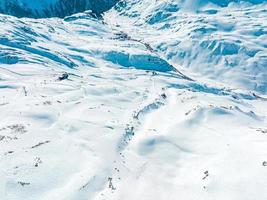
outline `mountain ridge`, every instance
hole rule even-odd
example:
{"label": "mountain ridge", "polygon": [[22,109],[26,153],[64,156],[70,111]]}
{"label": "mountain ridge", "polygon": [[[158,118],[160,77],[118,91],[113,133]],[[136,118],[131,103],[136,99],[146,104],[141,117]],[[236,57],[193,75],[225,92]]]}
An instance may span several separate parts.
{"label": "mountain ridge", "polygon": [[63,18],[70,15],[88,10],[92,10],[92,12],[98,15],[108,10],[113,6],[114,6],[117,0],[47,0],[45,1],[41,0],[37,0],[33,2],[30,0],[0,0],[0,13],[11,15],[18,17],[44,18],[53,17],[58,17]]}

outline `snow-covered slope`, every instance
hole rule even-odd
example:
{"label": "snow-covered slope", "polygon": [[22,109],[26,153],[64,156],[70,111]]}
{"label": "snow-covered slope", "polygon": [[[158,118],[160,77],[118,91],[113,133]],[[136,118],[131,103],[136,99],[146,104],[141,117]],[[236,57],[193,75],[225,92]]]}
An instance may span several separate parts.
{"label": "snow-covered slope", "polygon": [[19,17],[31,17],[35,18],[54,17],[63,17],[68,16],[72,14],[82,12],[86,10],[91,10],[98,15],[114,6],[117,0],[33,0],[0,0],[0,13],[12,15]]}
{"label": "snow-covered slope", "polygon": [[[213,1],[209,0],[201,1],[179,1],[175,0],[163,1],[140,0],[136,1],[127,0],[118,4],[117,8],[108,14],[109,22],[117,25],[134,37],[146,41],[159,53],[164,55],[167,59],[176,63],[203,77],[208,77],[211,79],[231,83],[233,86],[245,88],[258,91],[258,92],[267,93],[267,32],[267,4],[265,0],[257,1],[236,1]],[[149,34],[139,34],[144,32]]]}
{"label": "snow-covered slope", "polygon": [[[99,19],[89,11],[63,18],[23,19],[0,14],[0,200],[7,200],[138,200],[175,200],[179,199],[188,200],[266,200],[267,152],[267,124],[266,63],[266,3],[260,1],[254,2],[233,3],[229,1],[199,1],[195,4],[190,1],[132,1],[128,0],[122,2]],[[249,49],[255,49],[255,54],[247,54]],[[231,53],[234,45],[238,45],[237,50]],[[235,61],[231,66],[224,60]]]}

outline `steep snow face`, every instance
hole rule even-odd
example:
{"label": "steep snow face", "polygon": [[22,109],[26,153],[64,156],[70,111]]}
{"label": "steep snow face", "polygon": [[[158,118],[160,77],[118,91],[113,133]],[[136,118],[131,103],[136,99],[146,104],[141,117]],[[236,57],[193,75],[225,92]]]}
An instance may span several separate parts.
{"label": "steep snow face", "polygon": [[219,80],[225,82],[231,82],[234,86],[254,90],[263,93],[267,93],[267,33],[267,5],[266,1],[215,1],[211,0],[199,1],[179,1],[175,0],[163,1],[152,1],[148,0],[136,1],[126,0],[118,4],[112,11],[107,13],[106,20],[118,26],[132,36],[150,44],[154,49],[168,60],[182,66],[184,70],[188,70],[201,76],[215,80]]}
{"label": "steep snow face", "polygon": [[56,17],[63,17],[68,16],[75,13],[82,12],[86,10],[91,10],[98,15],[111,8],[118,0],[33,0],[0,0],[0,13],[12,15],[19,17],[31,17],[35,18]]}

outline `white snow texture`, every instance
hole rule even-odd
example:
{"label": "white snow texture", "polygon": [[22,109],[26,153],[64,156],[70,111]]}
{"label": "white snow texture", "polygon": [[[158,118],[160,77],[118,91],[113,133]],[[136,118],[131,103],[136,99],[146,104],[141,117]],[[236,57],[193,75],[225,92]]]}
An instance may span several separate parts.
{"label": "white snow texture", "polygon": [[0,0],[0,85],[0,200],[267,200],[267,0],[123,0],[119,1],[59,0],[34,1],[30,0]]}

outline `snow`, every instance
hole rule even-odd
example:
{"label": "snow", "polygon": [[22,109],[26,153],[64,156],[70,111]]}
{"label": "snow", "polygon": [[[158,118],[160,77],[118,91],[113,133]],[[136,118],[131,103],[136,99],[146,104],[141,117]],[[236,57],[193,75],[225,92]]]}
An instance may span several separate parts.
{"label": "snow", "polygon": [[267,119],[267,93],[266,48],[265,41],[267,4],[263,1],[198,1],[193,8],[192,1],[168,1],[128,0],[122,2],[99,18],[89,11],[62,18],[44,18],[40,19],[22,18],[0,14],[0,200],[49,200],[53,199],[76,200],[137,200],[164,200],[168,199],[201,200],[213,199],[220,200],[231,199],[240,200],[267,200],[266,186],[267,166]]}
{"label": "snow", "polygon": [[92,10],[95,14],[99,15],[105,11],[109,10],[113,6],[114,6],[117,0],[33,0],[0,0],[0,13],[12,15],[19,17],[45,18],[48,17],[58,17],[63,18],[72,14],[83,12],[87,10]]}
{"label": "snow", "polygon": [[[110,24],[116,25],[136,39],[140,39],[145,42],[149,43],[158,53],[163,55],[168,60],[178,64],[201,76],[227,83],[231,82],[234,87],[242,88],[256,91],[262,93],[266,93],[267,84],[266,63],[266,33],[267,28],[266,19],[266,11],[267,5],[266,1],[243,1],[237,4],[232,1],[196,1],[202,3],[197,3],[194,1],[177,1],[173,0],[165,1],[160,1],[141,0],[137,1],[127,1],[123,4],[118,4],[117,8],[108,13],[106,18]],[[261,4],[255,3],[265,2]],[[194,3],[195,7],[191,5]]]}

